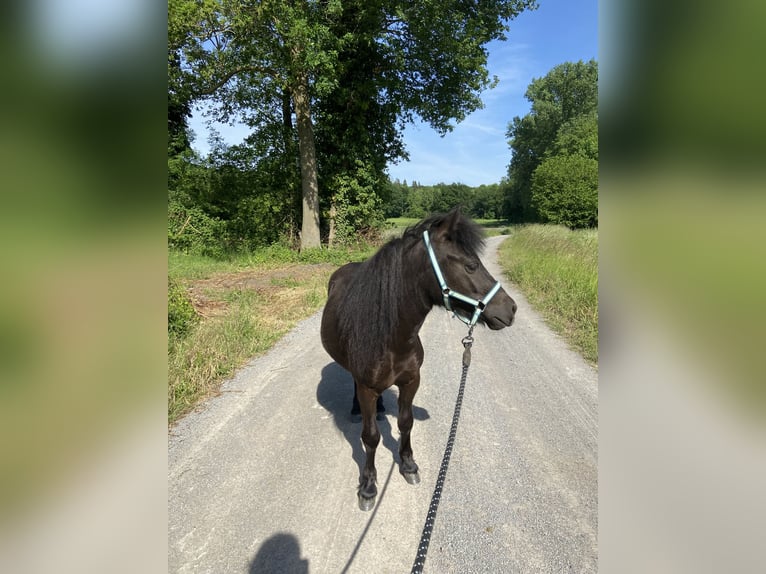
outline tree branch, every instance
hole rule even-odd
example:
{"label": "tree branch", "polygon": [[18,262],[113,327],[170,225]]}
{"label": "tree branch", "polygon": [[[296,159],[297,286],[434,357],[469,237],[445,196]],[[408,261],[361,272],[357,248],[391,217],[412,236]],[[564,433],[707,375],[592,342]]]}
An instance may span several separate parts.
{"label": "tree branch", "polygon": [[238,75],[246,73],[260,74],[273,77],[274,78],[278,77],[278,73],[272,68],[264,66],[239,66],[225,73],[220,77],[212,79],[212,83],[204,87],[199,87],[196,91],[197,96],[210,96]]}

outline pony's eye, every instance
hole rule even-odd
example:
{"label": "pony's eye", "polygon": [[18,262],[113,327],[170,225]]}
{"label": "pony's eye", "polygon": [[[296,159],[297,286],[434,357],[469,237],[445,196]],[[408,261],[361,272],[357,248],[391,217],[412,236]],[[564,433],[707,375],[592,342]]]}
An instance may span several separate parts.
{"label": "pony's eye", "polygon": [[476,261],[471,261],[467,263],[466,262],[465,267],[466,271],[470,274],[474,273],[478,267],[478,262]]}

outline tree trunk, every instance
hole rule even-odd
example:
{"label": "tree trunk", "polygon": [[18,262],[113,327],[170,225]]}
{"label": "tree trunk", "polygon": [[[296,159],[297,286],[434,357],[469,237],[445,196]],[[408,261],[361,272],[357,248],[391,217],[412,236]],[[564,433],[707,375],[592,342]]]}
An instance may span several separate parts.
{"label": "tree trunk", "polygon": [[334,199],[331,204],[329,216],[330,216],[329,227],[328,247],[334,247],[335,237],[335,218],[337,212]]}
{"label": "tree trunk", "polygon": [[302,73],[297,79],[293,92],[293,98],[295,110],[298,136],[302,194],[302,206],[301,249],[316,247],[320,247],[319,208],[319,202],[316,155],[314,136],[310,111],[310,102],[308,90],[308,77]]}

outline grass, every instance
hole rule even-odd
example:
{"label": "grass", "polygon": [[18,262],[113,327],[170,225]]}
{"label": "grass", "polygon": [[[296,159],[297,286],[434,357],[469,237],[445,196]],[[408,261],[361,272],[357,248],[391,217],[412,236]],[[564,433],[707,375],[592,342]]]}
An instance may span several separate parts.
{"label": "grass", "polygon": [[589,361],[598,364],[598,230],[582,230],[572,231],[562,226],[538,225],[511,227],[511,237],[502,244],[499,254],[501,264],[507,276],[520,286],[530,302],[545,318],[551,327],[565,338]]}
{"label": "grass", "polygon": [[184,288],[201,320],[183,337],[170,332],[168,342],[168,420],[171,425],[205,398],[217,393],[221,383],[252,358],[267,351],[300,321],[316,312],[325,303],[327,281],[334,269],[347,262],[365,259],[375,251],[375,245],[351,249],[313,250],[299,253],[277,246],[252,253],[242,254],[223,260],[175,252],[169,253],[169,276]]}
{"label": "grass", "polygon": [[271,269],[290,264],[304,264],[331,263],[339,266],[347,262],[364,259],[373,254],[377,246],[373,245],[363,245],[345,248],[334,248],[308,249],[299,252],[282,245],[274,245],[247,253],[233,254],[227,258],[221,259],[195,254],[190,254],[178,251],[170,251],[168,255],[168,274],[173,279],[189,280],[206,278],[216,273],[233,272],[255,268]]}
{"label": "grass", "polygon": [[385,221],[389,224],[396,228],[403,229],[410,226],[414,225],[421,220],[417,218],[397,217],[399,218],[389,218]]}

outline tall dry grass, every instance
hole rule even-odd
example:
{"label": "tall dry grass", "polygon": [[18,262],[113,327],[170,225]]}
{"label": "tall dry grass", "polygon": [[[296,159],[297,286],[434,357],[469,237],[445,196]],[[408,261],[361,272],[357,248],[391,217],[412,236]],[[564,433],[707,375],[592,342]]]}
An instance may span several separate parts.
{"label": "tall dry grass", "polygon": [[565,227],[549,225],[526,225],[511,228],[511,237],[503,243],[500,249],[500,262],[508,278],[520,286],[531,304],[541,313],[552,328],[563,336],[588,360],[594,363],[598,363],[598,231],[593,229],[572,231]]}

